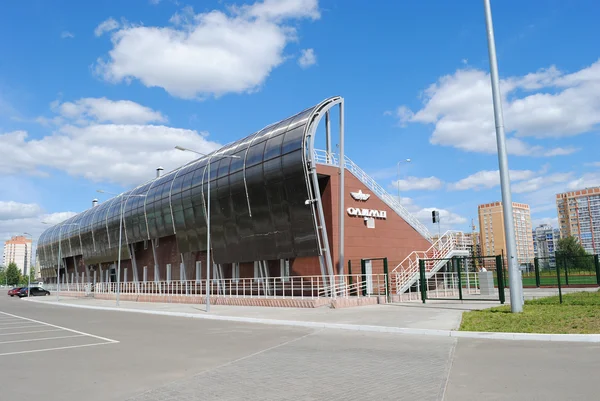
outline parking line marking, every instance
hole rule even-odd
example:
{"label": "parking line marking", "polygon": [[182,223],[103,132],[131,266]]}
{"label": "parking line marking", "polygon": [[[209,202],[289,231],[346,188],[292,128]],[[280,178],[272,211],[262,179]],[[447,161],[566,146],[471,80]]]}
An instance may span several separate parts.
{"label": "parking line marking", "polygon": [[3,327],[5,328],[0,327],[0,330],[14,329],[19,328],[32,328],[37,326],[38,327],[44,327],[37,324],[30,324],[26,326],[21,326]]}
{"label": "parking line marking", "polygon": [[21,354],[32,353],[42,352],[67,349],[78,348],[94,346],[103,345],[113,344],[119,342],[114,340],[110,342],[104,342],[89,344],[70,346],[51,348],[33,350],[4,353],[0,353],[0,356],[5,356]]}
{"label": "parking line marking", "polygon": [[11,325],[18,324],[22,324],[25,322],[19,321],[14,321],[16,322],[4,323],[0,323],[0,327],[10,326]]}
{"label": "parking line marking", "polygon": [[[51,324],[28,318],[23,317],[0,311],[2,314],[13,317],[22,319],[38,324],[46,325],[52,327],[72,332],[78,334],[80,334],[95,338],[111,343],[118,343],[119,341],[106,338],[75,330],[66,328],[61,326]],[[0,356],[3,355],[5,354],[0,354]]]}
{"label": "parking line marking", "polygon": [[61,339],[79,337],[85,337],[85,335],[71,335],[69,336],[49,337],[45,338],[33,339],[18,340],[10,341],[6,341],[0,342],[0,344],[19,343],[26,342],[39,341],[46,340]]}
{"label": "parking line marking", "polygon": [[51,329],[49,330],[28,331],[24,332],[6,333],[0,333],[0,336],[19,335],[24,334],[40,333],[47,332],[51,332],[64,331],[61,329]]}

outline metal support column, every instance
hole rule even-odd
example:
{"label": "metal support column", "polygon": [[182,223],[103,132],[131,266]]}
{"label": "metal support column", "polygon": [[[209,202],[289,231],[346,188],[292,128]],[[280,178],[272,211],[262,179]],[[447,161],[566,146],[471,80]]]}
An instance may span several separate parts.
{"label": "metal support column", "polygon": [[128,246],[129,250],[131,263],[133,272],[133,280],[134,282],[138,282],[139,280],[137,263],[136,258],[134,245],[133,244],[129,244]]}
{"label": "metal support column", "polygon": [[328,110],[325,115],[325,119],[326,141],[326,148],[327,160],[326,158],[327,163],[331,163],[331,156],[332,152],[331,145],[331,139],[330,118],[330,113]]}
{"label": "metal support column", "polygon": [[155,241],[153,238],[151,242],[154,263],[154,280],[155,282],[160,281],[160,274],[159,267],[157,259]]}
{"label": "metal support column", "polygon": [[339,231],[338,235],[339,243],[339,251],[338,274],[343,275],[344,273],[344,236],[345,214],[345,205],[344,201],[345,193],[345,165],[344,142],[344,102],[342,101],[339,105],[340,120],[339,133],[339,171],[340,175],[339,188]]}

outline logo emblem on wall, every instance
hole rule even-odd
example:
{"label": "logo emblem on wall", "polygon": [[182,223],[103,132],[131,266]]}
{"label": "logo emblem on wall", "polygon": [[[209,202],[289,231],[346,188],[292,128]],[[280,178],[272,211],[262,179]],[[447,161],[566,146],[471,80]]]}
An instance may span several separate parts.
{"label": "logo emblem on wall", "polygon": [[351,207],[347,209],[347,213],[351,216],[358,216],[367,218],[370,217],[382,219],[386,219],[387,217],[387,212],[383,210],[364,209]]}
{"label": "logo emblem on wall", "polygon": [[370,197],[372,195],[364,193],[360,190],[357,192],[351,192],[351,195],[355,200],[360,201],[367,201]]}

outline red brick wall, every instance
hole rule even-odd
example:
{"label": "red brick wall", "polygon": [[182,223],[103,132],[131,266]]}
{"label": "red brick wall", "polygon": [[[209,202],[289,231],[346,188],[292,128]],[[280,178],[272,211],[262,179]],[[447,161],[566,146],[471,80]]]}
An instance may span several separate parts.
{"label": "red brick wall", "polygon": [[[345,171],[345,208],[356,207],[387,211],[387,219],[375,219],[375,228],[371,229],[367,228],[363,217],[350,216],[345,211],[345,257],[344,268],[347,273],[347,261],[351,259],[354,263],[362,258],[371,258],[388,257],[390,270],[414,250],[427,250],[431,244],[364,185],[351,172]],[[339,169],[329,166],[317,165],[318,174],[330,176],[325,188],[321,188],[323,205],[328,232],[328,236],[333,255],[333,262],[336,269],[339,261],[338,241],[339,219]],[[294,273],[307,275],[320,274],[318,258],[309,258],[294,270]],[[360,191],[372,195],[367,201],[356,201],[349,193]],[[358,272],[359,268],[353,269],[353,273]]]}

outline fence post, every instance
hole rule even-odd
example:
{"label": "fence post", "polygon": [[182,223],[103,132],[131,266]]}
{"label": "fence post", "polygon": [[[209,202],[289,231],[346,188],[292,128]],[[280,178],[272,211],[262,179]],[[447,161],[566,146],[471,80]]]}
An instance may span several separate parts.
{"label": "fence post", "polygon": [[427,295],[426,296],[427,286],[426,280],[425,265],[425,261],[421,259],[419,259],[419,266],[421,286],[421,295],[422,303],[426,303],[426,299]]}
{"label": "fence post", "polygon": [[541,284],[540,273],[539,264],[539,260],[536,256],[534,259],[535,276],[536,286],[538,288],[539,288]]}
{"label": "fence post", "polygon": [[[557,259],[556,270],[557,278],[557,282],[559,294],[559,299],[561,304],[563,303],[562,294],[561,284],[560,275],[560,270],[558,261]],[[563,259],[563,263],[565,258],[560,258]]]}
{"label": "fence post", "polygon": [[499,294],[499,299],[502,305],[505,303],[505,290],[504,281],[503,260],[502,256],[498,255],[497,257],[496,255],[496,269],[498,286]]}
{"label": "fence post", "polygon": [[455,264],[457,273],[458,273],[458,282],[459,296],[459,300],[463,301],[462,282],[462,277],[461,261],[460,259],[455,257],[454,259],[453,257],[453,263]]}
{"label": "fence post", "polygon": [[566,283],[564,283],[568,286],[569,284],[568,273],[567,258],[563,258],[564,262],[565,274]]}
{"label": "fence post", "polygon": [[390,288],[390,284],[388,266],[388,260],[386,256],[383,260],[383,264],[385,277],[386,281],[385,286],[386,284],[386,299],[389,304],[391,301]]}
{"label": "fence post", "polygon": [[366,266],[365,259],[361,259],[361,280],[363,284],[362,285],[363,288],[362,289],[363,296],[367,296],[366,277]]}
{"label": "fence post", "polygon": [[351,260],[348,260],[348,267],[349,283],[351,287],[353,283],[352,272],[352,267]]}
{"label": "fence post", "polygon": [[594,261],[596,276],[597,283],[600,287],[600,266],[599,257],[596,253],[596,255],[594,255]]}

